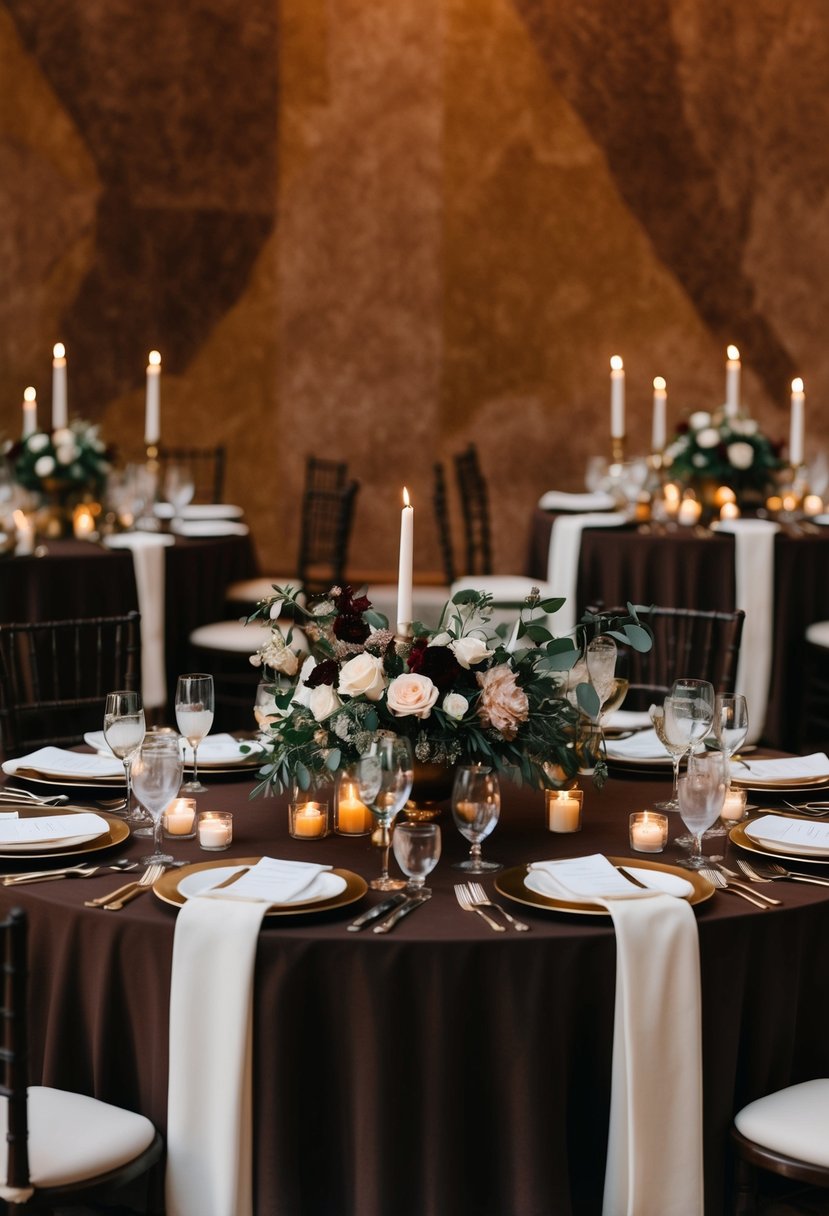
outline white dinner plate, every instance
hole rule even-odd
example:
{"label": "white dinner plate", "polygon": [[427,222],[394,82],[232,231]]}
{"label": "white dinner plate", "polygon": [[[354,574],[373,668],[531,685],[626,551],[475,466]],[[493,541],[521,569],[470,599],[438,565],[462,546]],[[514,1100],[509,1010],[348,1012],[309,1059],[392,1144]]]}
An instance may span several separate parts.
{"label": "white dinner plate", "polygon": [[[186,898],[192,898],[220,886],[235,874],[249,867],[229,864],[225,867],[216,868],[191,872],[181,877],[178,886],[179,893]],[[341,875],[328,871],[323,871],[314,879],[314,892],[312,896],[284,902],[281,906],[288,906],[293,903],[311,904],[331,899],[341,894],[346,888],[346,880]]]}

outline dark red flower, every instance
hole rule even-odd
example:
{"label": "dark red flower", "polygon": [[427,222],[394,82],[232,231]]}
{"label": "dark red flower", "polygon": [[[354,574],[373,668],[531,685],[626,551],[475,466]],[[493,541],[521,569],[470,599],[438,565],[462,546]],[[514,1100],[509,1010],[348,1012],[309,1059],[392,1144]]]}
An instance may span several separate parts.
{"label": "dark red flower", "polygon": [[408,660],[410,669],[429,678],[441,692],[445,691],[459,683],[464,675],[463,670],[450,649],[443,646],[428,646],[425,639],[417,639],[413,644]]}
{"label": "dark red flower", "polygon": [[335,607],[340,615],[349,616],[359,616],[371,607],[370,602],[366,596],[355,597],[352,585],[345,585],[337,596],[333,597]]}
{"label": "dark red flower", "polygon": [[317,663],[308,676],[304,681],[305,686],[312,688],[324,685],[329,685],[333,686],[337,680],[339,672],[339,667],[335,660],[331,659],[327,659]]}
{"label": "dark red flower", "polygon": [[361,645],[370,636],[370,628],[360,615],[338,615],[333,624],[333,630],[335,637],[342,641]]}

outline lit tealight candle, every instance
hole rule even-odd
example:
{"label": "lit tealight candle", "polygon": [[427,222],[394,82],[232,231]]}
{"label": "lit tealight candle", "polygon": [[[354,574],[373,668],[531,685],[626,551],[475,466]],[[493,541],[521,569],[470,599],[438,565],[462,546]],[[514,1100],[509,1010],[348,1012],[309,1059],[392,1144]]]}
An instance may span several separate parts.
{"label": "lit tealight candle", "polygon": [[66,350],[64,344],[59,342],[53,347],[52,404],[52,427],[53,431],[66,427],[68,415],[67,400],[67,369]]}
{"label": "lit tealight candle", "polygon": [[720,509],[720,521],[734,520],[740,517],[740,510],[738,506],[735,502],[728,501],[723,503]]}
{"label": "lit tealight candle", "polygon": [[149,353],[146,371],[145,424],[145,444],[149,446],[158,445],[160,438],[160,392],[161,356],[158,351],[154,350]]}
{"label": "lit tealight candle", "polygon": [[610,358],[611,398],[611,439],[623,439],[625,435],[625,375],[622,357],[615,355]]}
{"label": "lit tealight candle", "polygon": [[663,502],[665,514],[669,519],[676,518],[678,513],[681,501],[681,492],[679,487],[676,483],[668,482],[663,486]]}
{"label": "lit tealight candle", "polygon": [[742,789],[729,789],[726,794],[721,812],[721,819],[733,822],[741,821],[745,814],[747,798],[746,790]]}
{"label": "lit tealight candle", "polygon": [[791,406],[789,452],[789,461],[792,466],[798,466],[803,463],[804,455],[804,447],[805,401],[804,384],[802,378],[795,378],[791,384]]}
{"label": "lit tealight candle", "polygon": [[666,443],[666,380],[660,376],[656,376],[653,381],[653,407],[651,448],[653,453],[662,453]]}
{"label": "lit tealight candle", "polygon": [[559,833],[573,833],[581,830],[581,815],[583,792],[579,789],[546,791],[546,805],[549,831]]}
{"label": "lit tealight candle", "polygon": [[33,553],[35,545],[35,530],[32,520],[19,508],[14,510],[13,516],[16,532],[15,556],[28,556]]}
{"label": "lit tealight candle", "polygon": [[819,495],[813,494],[809,494],[804,497],[802,507],[803,511],[806,516],[815,516],[823,512],[824,505],[823,500]]}
{"label": "lit tealight candle", "polygon": [[73,513],[73,530],[74,536],[78,539],[90,539],[96,534],[96,522],[94,513],[88,505],[84,504],[79,504],[75,509]]}
{"label": "lit tealight candle", "polygon": [[372,815],[370,809],[358,798],[358,785],[353,782],[343,782],[340,787],[337,805],[337,830],[343,834],[363,834],[371,830],[372,822]]}
{"label": "lit tealight candle", "polygon": [[630,846],[634,851],[655,853],[663,851],[667,842],[668,819],[665,815],[649,811],[635,813],[630,816],[629,829]]}
{"label": "lit tealight candle", "polygon": [[201,812],[198,817],[198,840],[201,847],[207,850],[221,850],[226,848],[232,843],[232,815],[228,812]]}
{"label": "lit tealight candle", "polygon": [[694,498],[685,497],[680,504],[677,514],[678,523],[685,525],[693,525],[697,524],[701,516],[702,508],[701,503]]}
{"label": "lit tealight candle", "polygon": [[714,495],[714,502],[717,507],[721,507],[727,503],[732,503],[736,502],[736,494],[729,486],[719,486]]}
{"label": "lit tealight candle", "polygon": [[25,439],[37,431],[37,408],[36,391],[34,387],[30,386],[24,389],[23,400],[23,417],[22,438]]}
{"label": "lit tealight candle", "polygon": [[739,413],[740,405],[740,380],[741,372],[740,353],[737,347],[730,344],[727,348],[726,377],[726,391],[725,414],[730,417],[734,417]]}
{"label": "lit tealight candle", "polygon": [[[196,799],[178,798],[172,801],[165,810],[163,817],[163,825],[168,834],[172,836],[191,836],[195,834],[196,806]],[[223,832],[223,840],[226,835],[226,827]],[[208,837],[211,829],[207,827]],[[214,826],[219,826],[214,820]]]}
{"label": "lit tealight candle", "polygon": [[292,836],[307,838],[318,838],[325,835],[327,824],[327,815],[324,811],[323,805],[315,802],[293,804],[292,810]]}

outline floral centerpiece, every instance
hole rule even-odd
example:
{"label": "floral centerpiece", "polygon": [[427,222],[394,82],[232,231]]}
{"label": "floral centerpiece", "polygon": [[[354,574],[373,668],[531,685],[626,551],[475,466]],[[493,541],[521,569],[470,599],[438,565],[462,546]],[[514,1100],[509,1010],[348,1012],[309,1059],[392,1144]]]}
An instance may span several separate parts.
{"label": "floral centerpiece", "polygon": [[[450,767],[458,763],[487,763],[514,780],[555,788],[578,769],[576,741],[580,720],[598,718],[601,700],[590,683],[569,680],[591,635],[604,631],[639,650],[650,649],[651,635],[630,604],[627,616],[600,614],[585,617],[574,638],[554,638],[544,621],[564,600],[542,600],[537,591],[528,598],[510,634],[491,627],[492,597],[477,591],[462,591],[446,604],[437,631],[414,622],[412,639],[399,640],[365,597],[347,586],[332,588],[327,598],[307,608],[294,588],[275,588],[274,596],[261,602],[249,619],[271,627],[267,639],[250,659],[254,665],[271,669],[279,686],[267,731],[266,756],[255,793],[308,787],[331,779],[340,768],[360,758],[378,732],[409,735],[417,762]],[[284,631],[279,622],[284,616],[301,625],[311,650],[304,658],[293,642],[293,626]],[[600,784],[606,772],[600,759],[594,776]]]}
{"label": "floral centerpiece", "polygon": [[683,484],[699,486],[703,481],[730,487],[739,496],[747,492],[766,494],[773,484],[776,472],[783,466],[780,457],[783,443],[773,443],[760,430],[758,423],[753,418],[727,415],[723,410],[712,414],[706,411],[696,411],[677,427],[677,435],[665,450],[664,459],[668,474]]}
{"label": "floral centerpiece", "polygon": [[50,495],[56,491],[89,491],[99,497],[103,490],[112,454],[100,438],[98,426],[79,420],[75,420],[67,426],[50,433],[38,431],[9,446],[7,457],[11,464],[16,481],[26,489]]}

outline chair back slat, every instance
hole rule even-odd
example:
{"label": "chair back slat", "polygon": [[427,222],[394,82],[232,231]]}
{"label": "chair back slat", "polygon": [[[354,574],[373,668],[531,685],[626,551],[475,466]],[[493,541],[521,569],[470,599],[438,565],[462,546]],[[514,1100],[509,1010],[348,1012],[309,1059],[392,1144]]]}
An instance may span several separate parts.
{"label": "chair back slat", "polygon": [[466,575],[490,575],[492,571],[492,547],[487,484],[478,459],[477,450],[473,443],[468,448],[454,457],[458,490],[461,502],[465,531]]}
{"label": "chair back slat", "polygon": [[140,615],[136,611],[120,616],[0,625],[0,747],[7,759],[44,745],[69,746],[82,742],[84,731],[99,728],[106,692],[140,687]]}
{"label": "chair back slat", "polygon": [[347,462],[318,458],[308,454],[306,461],[305,490],[336,491],[344,489],[346,485],[348,467]]}
{"label": "chair back slat", "polygon": [[434,462],[433,497],[433,507],[438,533],[442,563],[446,582],[449,587],[455,580],[455,564],[450,521],[448,495],[445,471],[442,461]]}
{"label": "chair back slat", "polygon": [[304,588],[311,595],[325,593],[334,584],[344,581],[355,503],[359,482],[352,481],[339,490],[306,490],[303,499],[298,574]]}

